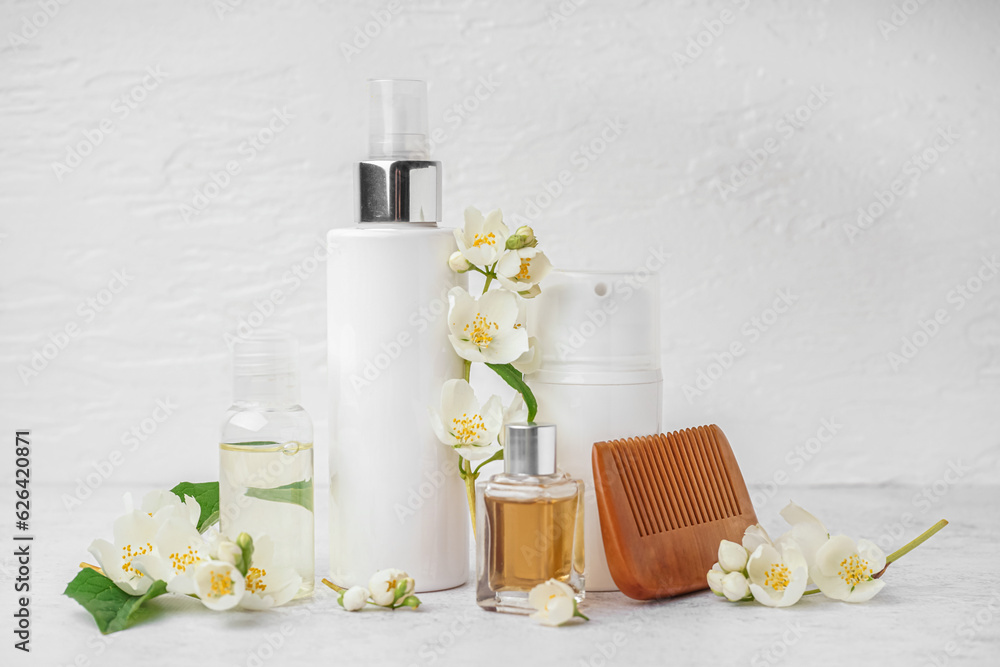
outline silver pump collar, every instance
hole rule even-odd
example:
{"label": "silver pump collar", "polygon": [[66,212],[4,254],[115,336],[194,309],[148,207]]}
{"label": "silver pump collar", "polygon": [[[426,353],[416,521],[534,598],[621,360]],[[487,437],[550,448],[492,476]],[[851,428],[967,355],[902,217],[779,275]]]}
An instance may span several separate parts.
{"label": "silver pump collar", "polygon": [[361,161],[357,164],[355,174],[355,220],[359,223],[432,223],[441,221],[441,162],[428,160],[386,159]]}

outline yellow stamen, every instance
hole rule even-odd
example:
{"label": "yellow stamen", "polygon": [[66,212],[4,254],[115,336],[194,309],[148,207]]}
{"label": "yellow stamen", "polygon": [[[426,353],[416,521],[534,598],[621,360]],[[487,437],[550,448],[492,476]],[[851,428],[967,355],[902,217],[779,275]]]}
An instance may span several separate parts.
{"label": "yellow stamen", "polygon": [[122,558],[125,561],[122,565],[121,569],[127,573],[140,577],[144,576],[143,573],[132,566],[132,562],[135,557],[152,553],[153,548],[151,544],[147,542],[146,545],[135,551],[130,543],[122,548],[123,553]]}
{"label": "yellow stamen", "polygon": [[480,348],[484,348],[489,346],[493,339],[492,332],[498,330],[498,323],[488,320],[480,313],[477,314],[471,324],[466,324],[463,331],[470,336],[471,342]]}
{"label": "yellow stamen", "polygon": [[463,445],[480,441],[481,433],[487,431],[482,418],[479,414],[473,414],[471,417],[465,412],[461,418],[453,418],[453,434]]}
{"label": "yellow stamen", "polygon": [[872,570],[867,560],[861,558],[856,554],[842,560],[840,564],[841,570],[837,573],[847,584],[853,587],[862,582],[871,579]]}
{"label": "yellow stamen", "polygon": [[267,586],[261,579],[267,575],[266,570],[252,567],[248,570],[245,582],[245,586],[246,590],[252,593],[259,593],[265,591]]}
{"label": "yellow stamen", "polygon": [[494,245],[496,241],[496,236],[492,232],[484,235],[478,234],[474,235],[473,247],[479,247],[483,245]]}
{"label": "yellow stamen", "polygon": [[223,597],[232,593],[234,585],[234,583],[228,572],[218,573],[213,570],[210,572],[211,590],[212,597]]}
{"label": "yellow stamen", "polygon": [[771,566],[765,573],[765,585],[770,587],[777,591],[781,591],[787,588],[790,582],[790,570],[784,564],[776,563]]}
{"label": "yellow stamen", "polygon": [[169,559],[172,567],[176,573],[181,573],[186,571],[187,567],[201,560],[201,558],[194,552],[193,547],[189,545],[186,553],[176,552],[169,554]]}
{"label": "yellow stamen", "polygon": [[531,258],[522,258],[520,262],[520,268],[519,273],[513,277],[517,280],[528,281],[531,279],[530,270],[530,266]]}

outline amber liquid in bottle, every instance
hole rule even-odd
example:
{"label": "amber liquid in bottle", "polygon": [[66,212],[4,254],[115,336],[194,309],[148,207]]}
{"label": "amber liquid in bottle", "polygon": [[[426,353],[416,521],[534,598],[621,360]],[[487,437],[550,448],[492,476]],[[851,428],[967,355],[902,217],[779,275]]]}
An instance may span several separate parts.
{"label": "amber liquid in bottle", "polygon": [[582,572],[582,554],[574,554],[574,543],[582,550],[582,540],[575,540],[575,531],[583,524],[577,521],[578,497],[554,499],[544,498],[522,501],[487,497],[485,503],[492,535],[489,544],[489,585],[495,591],[528,590],[539,583],[551,579],[567,582],[575,564]]}

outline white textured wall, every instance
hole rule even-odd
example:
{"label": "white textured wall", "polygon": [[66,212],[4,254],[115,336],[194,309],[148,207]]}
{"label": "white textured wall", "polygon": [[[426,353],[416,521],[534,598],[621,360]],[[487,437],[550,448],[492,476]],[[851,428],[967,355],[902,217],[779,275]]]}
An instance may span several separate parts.
{"label": "white textured wall", "polygon": [[[282,300],[270,322],[297,329],[305,345],[305,404],[325,434],[324,279],[310,258],[326,228],[351,222],[350,164],[363,150],[365,78],[403,75],[429,79],[438,158],[444,161],[448,225],[470,204],[532,218],[551,256],[560,267],[637,268],[657,246],[670,255],[661,276],[666,429],[716,421],[727,431],[751,481],[786,472],[790,482],[932,482],[959,461],[967,481],[1000,482],[1000,279],[986,280],[970,299],[949,292],[975,276],[982,258],[1000,254],[996,197],[1000,189],[999,5],[990,1],[903,3],[913,14],[894,13],[894,2],[633,2],[365,2],[85,1],[51,3],[49,19],[34,1],[5,1],[0,9],[0,219],[2,402],[4,428],[34,429],[36,481],[73,482],[118,450],[113,475],[117,483],[215,477],[215,430],[230,393],[225,335],[276,289]],[[947,319],[913,359],[893,369],[888,356],[940,309]],[[69,325],[76,333],[39,374],[23,382],[17,369]],[[696,397],[683,392],[734,341],[745,346],[730,368]],[[853,239],[844,229],[898,179],[896,200]],[[183,211],[230,162],[240,170],[200,214]],[[839,426],[802,466],[787,455],[816,435],[826,418]],[[157,400],[177,406],[143,442],[123,435],[156,413]],[[348,59],[344,48],[374,13],[389,23]],[[755,339],[751,330],[783,289],[795,302]],[[101,141],[70,171],[53,166],[88,137]],[[771,151],[732,192],[731,171],[763,148]],[[951,136],[929,165],[913,162],[941,132]],[[271,123],[278,131],[258,150],[246,142]],[[118,272],[127,284],[116,294],[102,293]],[[546,200],[546,186],[563,178],[561,192]],[[602,152],[591,159],[579,150],[591,142]]]}

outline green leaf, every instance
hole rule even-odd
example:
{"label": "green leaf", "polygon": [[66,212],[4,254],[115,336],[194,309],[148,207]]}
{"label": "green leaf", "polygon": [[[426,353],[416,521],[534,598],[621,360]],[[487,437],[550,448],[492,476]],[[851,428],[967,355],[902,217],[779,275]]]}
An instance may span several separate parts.
{"label": "green leaf", "polygon": [[499,375],[505,382],[521,394],[524,400],[528,410],[527,422],[533,422],[537,412],[537,402],[529,387],[523,382],[523,374],[521,373],[509,363],[503,365],[487,363],[486,365]]}
{"label": "green leaf", "polygon": [[202,532],[219,520],[219,511],[220,507],[219,496],[219,482],[194,483],[188,482],[181,482],[170,490],[179,497],[192,496],[199,503],[201,512],[197,531]]}
{"label": "green leaf", "polygon": [[121,589],[109,578],[91,568],[83,568],[68,585],[64,594],[75,600],[91,614],[101,632],[107,634],[126,629],[137,617],[137,613],[144,603],[166,592],[166,583],[161,580],[155,581],[146,593],[140,596],[132,596]]}
{"label": "green leaf", "polygon": [[252,487],[248,488],[245,495],[250,497],[277,502],[282,502],[300,505],[309,511],[313,511],[313,484],[312,479],[308,479],[273,488],[262,488]]}

